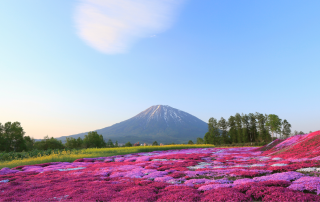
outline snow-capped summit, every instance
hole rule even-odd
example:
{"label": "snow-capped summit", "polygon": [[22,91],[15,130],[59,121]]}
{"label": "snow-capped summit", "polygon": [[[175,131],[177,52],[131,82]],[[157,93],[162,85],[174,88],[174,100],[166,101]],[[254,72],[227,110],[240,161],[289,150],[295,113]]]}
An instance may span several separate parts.
{"label": "snow-capped summit", "polygon": [[[143,120],[145,120],[146,126],[152,119],[159,121],[161,120],[166,122],[168,124],[167,125],[171,122],[178,123],[178,122],[182,123],[188,116],[192,116],[192,115],[177,109],[175,109],[167,105],[157,105],[153,106],[140,113],[134,117],[132,118]],[[200,120],[195,117],[194,116],[195,120],[194,121]]]}

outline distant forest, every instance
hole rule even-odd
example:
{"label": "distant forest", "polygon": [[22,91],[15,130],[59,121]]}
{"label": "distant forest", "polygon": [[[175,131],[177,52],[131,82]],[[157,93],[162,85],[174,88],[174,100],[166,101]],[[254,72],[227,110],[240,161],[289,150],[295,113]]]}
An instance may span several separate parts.
{"label": "distant forest", "polygon": [[[223,116],[219,121],[214,118],[210,118],[208,122],[208,131],[204,137],[204,143],[209,144],[217,144],[215,145],[223,144],[256,142],[265,143],[270,141],[275,138],[274,135],[275,133],[280,134],[280,138],[286,138],[294,134],[291,134],[291,124],[285,119],[282,121],[277,115],[273,114],[265,115],[260,113],[256,113],[242,114],[237,113],[233,116],[230,116],[227,121]],[[295,134],[299,134],[296,130]]]}
{"label": "distant forest", "polygon": [[[87,134],[83,139],[79,137],[76,139],[71,137],[66,139],[66,143],[64,145],[61,140],[58,140],[52,137],[45,136],[41,141],[36,141],[29,136],[25,136],[25,133],[20,123],[18,122],[8,122],[3,125],[0,122],[0,152],[17,152],[37,150],[46,151],[51,152],[51,150],[73,149],[98,148],[104,148],[119,147],[118,142],[113,143],[110,138],[106,143],[102,135],[99,135],[96,131],[92,131]],[[139,142],[134,144],[128,142],[122,146],[125,147],[140,146]],[[159,145],[155,140],[152,145],[155,146]],[[191,141],[189,144],[193,144]]]}

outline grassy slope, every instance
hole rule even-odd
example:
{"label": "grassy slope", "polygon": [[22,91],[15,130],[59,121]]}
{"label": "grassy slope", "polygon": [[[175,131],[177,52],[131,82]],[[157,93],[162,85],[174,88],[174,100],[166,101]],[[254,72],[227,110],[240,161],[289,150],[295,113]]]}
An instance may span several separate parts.
{"label": "grassy slope", "polygon": [[177,149],[200,148],[210,148],[215,146],[213,145],[168,145],[166,146],[146,146],[132,147],[110,148],[103,148],[99,149],[95,148],[85,149],[82,150],[77,153],[73,153],[69,151],[68,152],[64,151],[58,154],[54,154],[43,156],[34,157],[21,160],[18,159],[10,161],[4,161],[0,162],[0,168],[7,167],[11,168],[23,165],[31,165],[43,163],[56,162],[72,162],[77,159],[84,158],[104,157],[111,156],[128,154],[135,153],[146,152],[157,151],[172,150]]}

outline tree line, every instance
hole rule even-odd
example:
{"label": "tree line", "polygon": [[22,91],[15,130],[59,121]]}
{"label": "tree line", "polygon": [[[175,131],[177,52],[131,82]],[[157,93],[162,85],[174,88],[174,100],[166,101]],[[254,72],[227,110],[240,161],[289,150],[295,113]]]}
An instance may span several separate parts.
{"label": "tree line", "polygon": [[233,116],[230,116],[227,121],[223,116],[220,120],[214,118],[210,118],[208,122],[208,131],[205,135],[203,140],[205,144],[217,144],[215,145],[224,144],[256,142],[269,142],[275,138],[274,135],[276,133],[281,135],[281,138],[285,138],[290,136],[291,130],[291,124],[285,119],[282,121],[277,115],[273,114],[263,114],[256,112],[257,113],[241,114],[237,113]]}
{"label": "tree line", "polygon": [[[102,135],[98,134],[96,131],[92,131],[85,135],[83,139],[79,137],[76,139],[72,137],[67,137],[64,145],[61,140],[58,140],[52,137],[45,136],[41,141],[36,141],[29,136],[25,136],[25,133],[20,123],[18,122],[8,122],[3,125],[0,122],[0,152],[16,152],[38,150],[44,150],[67,149],[74,149],[97,148],[103,148],[120,147],[117,141],[114,143],[110,138],[106,143]],[[134,144],[128,142],[121,146],[125,147],[140,146],[139,142]],[[159,145],[157,141],[152,142],[152,146],[157,146]]]}

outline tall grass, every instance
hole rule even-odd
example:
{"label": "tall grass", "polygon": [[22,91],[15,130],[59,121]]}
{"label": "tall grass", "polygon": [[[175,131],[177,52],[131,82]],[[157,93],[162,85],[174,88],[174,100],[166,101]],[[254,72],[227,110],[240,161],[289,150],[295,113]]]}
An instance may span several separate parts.
{"label": "tall grass", "polygon": [[135,153],[147,152],[156,151],[173,150],[178,149],[201,148],[211,148],[215,146],[207,144],[208,145],[202,144],[204,145],[176,145],[154,146],[147,146],[129,147],[107,148],[93,148],[85,149],[74,151],[63,151],[55,153],[48,155],[43,155],[39,154],[37,157],[33,157],[21,159],[16,159],[9,161],[4,161],[0,162],[0,168],[7,167],[11,168],[23,165],[31,165],[43,163],[56,162],[72,162],[77,159],[82,158],[87,158],[104,157],[111,156],[128,154]]}

